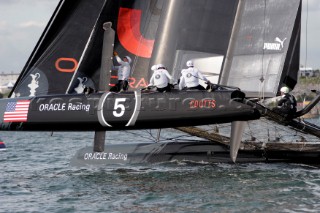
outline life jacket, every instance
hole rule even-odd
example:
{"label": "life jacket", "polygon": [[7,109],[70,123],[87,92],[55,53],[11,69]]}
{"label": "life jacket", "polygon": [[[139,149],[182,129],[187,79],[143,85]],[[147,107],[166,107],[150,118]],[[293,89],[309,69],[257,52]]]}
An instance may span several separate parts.
{"label": "life jacket", "polygon": [[167,70],[163,69],[157,69],[159,70],[155,70],[151,79],[150,83],[154,84],[157,88],[163,88],[168,86],[169,80],[170,78],[171,80],[171,77],[168,72]]}

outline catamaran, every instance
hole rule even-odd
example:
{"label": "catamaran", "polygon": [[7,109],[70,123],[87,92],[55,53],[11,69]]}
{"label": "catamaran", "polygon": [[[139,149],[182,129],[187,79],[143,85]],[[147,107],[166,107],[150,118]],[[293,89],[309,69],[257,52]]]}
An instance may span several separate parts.
{"label": "catamaran", "polygon": [[[277,125],[283,128],[290,128],[319,139],[319,127],[298,118],[307,112],[320,100],[318,92],[314,101],[290,119],[269,109],[264,100],[276,97],[279,89],[283,84],[293,89],[296,84],[299,64],[301,12],[301,0],[233,0],[229,1],[181,0],[127,0],[123,1],[103,0],[80,1],[61,0],[21,73],[8,98],[0,101],[0,130],[17,131],[95,131],[94,145],[80,150],[74,158],[74,162],[89,164],[157,162],[175,160],[183,160],[217,162],[244,162],[274,160],[318,159],[319,150],[302,149],[296,146],[299,142],[281,144],[278,139],[269,139],[267,144],[254,135],[250,139],[244,139],[246,125],[253,122],[271,122],[273,127]],[[172,76],[177,80],[188,59],[192,60],[197,68],[214,84],[214,91],[182,91],[175,89],[171,92],[164,93],[140,90],[146,87],[151,76],[151,66],[160,63],[165,65]],[[134,141],[127,144],[105,144],[106,131],[122,131],[136,129],[160,129],[173,128],[206,139],[198,141],[178,141],[141,143]],[[112,67],[118,63],[112,57],[115,50],[119,55],[132,58],[129,92],[111,92],[110,89],[117,83],[117,73]],[[226,137],[222,134],[208,132],[208,126],[220,124],[231,124]]]}

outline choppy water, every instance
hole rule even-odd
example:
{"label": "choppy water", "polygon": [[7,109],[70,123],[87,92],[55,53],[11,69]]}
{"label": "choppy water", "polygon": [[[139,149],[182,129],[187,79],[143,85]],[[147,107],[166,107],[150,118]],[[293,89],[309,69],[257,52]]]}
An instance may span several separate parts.
{"label": "choppy water", "polygon": [[[101,168],[76,168],[69,165],[70,160],[77,150],[92,143],[94,133],[54,133],[52,137],[49,133],[26,132],[1,132],[0,136],[7,145],[7,150],[0,152],[0,212],[107,212],[231,212],[320,212],[320,169],[306,165],[288,164],[246,164],[242,165],[220,164],[197,164],[176,162],[163,164],[122,166],[118,165]],[[116,132],[108,133],[108,138],[114,142],[121,142],[126,137]]]}

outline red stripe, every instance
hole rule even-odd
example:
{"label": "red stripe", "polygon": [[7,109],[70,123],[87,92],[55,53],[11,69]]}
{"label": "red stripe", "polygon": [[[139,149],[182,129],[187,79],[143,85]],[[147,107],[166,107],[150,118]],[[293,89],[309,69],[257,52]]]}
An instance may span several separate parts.
{"label": "red stripe", "polygon": [[118,76],[111,76],[112,79],[118,79]]}
{"label": "red stripe", "polygon": [[27,117],[24,118],[22,117],[15,118],[11,117],[12,118],[8,118],[4,119],[4,122],[17,122],[22,121],[20,122],[24,121],[22,122],[27,121]]}

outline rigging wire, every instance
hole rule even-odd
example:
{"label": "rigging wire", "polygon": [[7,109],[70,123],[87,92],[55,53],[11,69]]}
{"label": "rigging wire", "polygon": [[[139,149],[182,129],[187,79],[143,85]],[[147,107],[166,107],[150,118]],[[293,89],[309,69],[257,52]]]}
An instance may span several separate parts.
{"label": "rigging wire", "polygon": [[129,134],[140,137],[141,138],[149,140],[152,140],[152,138],[155,140],[154,136],[153,138],[152,136],[150,139],[150,134],[148,138],[148,136],[143,136],[141,133],[140,135],[138,131],[138,133],[133,131],[126,131],[127,134]]}
{"label": "rigging wire", "polygon": [[[248,121],[245,129],[243,133],[243,137],[242,142],[255,142],[259,143],[276,142],[283,142],[287,143],[298,142],[304,142],[303,139],[307,138],[307,142],[318,142],[318,138],[309,135],[301,131],[294,128],[286,128],[286,126],[282,126],[273,121],[263,118],[259,120]],[[231,124],[218,124],[219,132],[218,134],[222,137],[230,137]],[[202,129],[205,133],[205,131],[209,132],[210,129],[205,129],[207,130]]]}
{"label": "rigging wire", "polygon": [[[259,80],[260,80],[260,84],[259,89],[260,90],[259,95],[260,96],[259,98],[263,100],[265,96],[264,84],[265,79],[264,68],[264,60],[265,54],[265,50],[263,47],[262,51],[262,55],[261,70],[261,76]],[[263,45],[265,41],[266,27],[266,12],[267,4],[266,0],[264,0],[264,12],[263,29]]]}
{"label": "rigging wire", "polygon": [[309,3],[308,5],[309,0],[306,0],[306,16],[305,31],[305,61],[304,65],[306,69],[307,65],[308,51],[308,23],[309,9],[309,5],[308,7]]}

